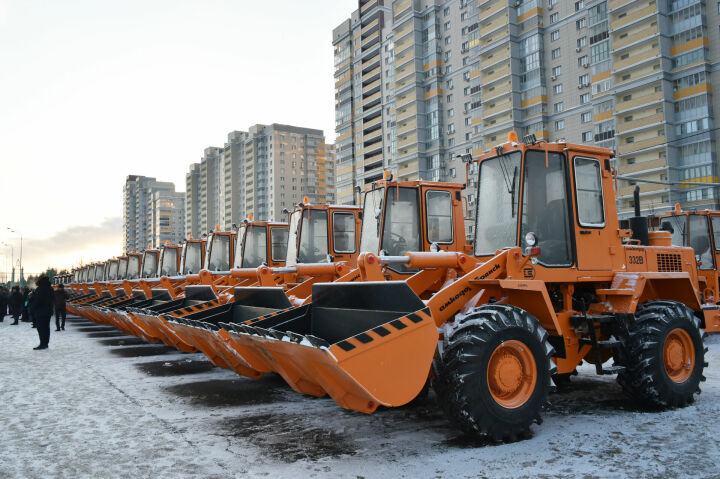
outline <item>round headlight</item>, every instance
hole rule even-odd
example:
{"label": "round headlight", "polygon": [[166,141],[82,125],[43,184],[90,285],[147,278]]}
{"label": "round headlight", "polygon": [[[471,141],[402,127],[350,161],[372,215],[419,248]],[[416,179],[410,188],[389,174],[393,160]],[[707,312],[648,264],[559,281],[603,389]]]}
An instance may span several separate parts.
{"label": "round headlight", "polygon": [[525,241],[527,246],[534,247],[537,243],[537,239],[536,235],[532,232],[528,232],[525,236]]}

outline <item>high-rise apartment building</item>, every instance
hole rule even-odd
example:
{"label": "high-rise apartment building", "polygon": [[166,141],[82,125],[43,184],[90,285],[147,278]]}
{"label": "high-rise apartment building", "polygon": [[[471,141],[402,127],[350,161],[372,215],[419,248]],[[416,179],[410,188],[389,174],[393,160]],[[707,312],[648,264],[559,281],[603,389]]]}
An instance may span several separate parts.
{"label": "high-rise apartment building", "polygon": [[[176,201],[180,196],[184,197],[184,193],[175,193],[175,185],[170,182],[158,182],[155,178],[136,175],[128,175],[123,191],[123,250],[127,252],[133,250],[142,251],[150,245],[156,247],[166,240],[170,240],[175,243],[181,241],[184,236],[184,201]],[[180,222],[177,227],[175,222]]]}
{"label": "high-rise apartment building", "polygon": [[[718,181],[716,146],[718,134],[713,124],[712,107],[720,107],[712,92],[718,85],[720,62],[720,4],[688,0],[577,0],[359,0],[358,10],[332,32],[335,50],[337,174],[338,197],[341,202],[351,202],[353,187],[375,180],[383,168],[391,168],[399,178],[465,181],[459,156],[471,152],[475,156],[506,140],[509,131],[552,141],[561,139],[617,149],[616,165],[621,175],[638,178],[620,181],[619,207],[626,215],[631,211],[634,182],[640,185],[643,211],[663,212],[676,202],[688,207],[718,207],[717,187],[692,184]],[[471,187],[465,192],[473,203]]]}
{"label": "high-rise apartment building", "polygon": [[323,131],[319,130],[278,124],[264,125],[257,124],[249,128],[247,132],[235,131],[228,134],[228,139],[223,148],[208,147],[200,163],[191,165],[190,170],[186,175],[186,228],[195,235],[210,231],[216,225],[229,229],[250,214],[259,220],[286,220],[282,210],[291,208],[306,196],[311,203],[335,202],[335,146],[325,144]]}
{"label": "high-rise apartment building", "polygon": [[152,245],[157,248],[169,242],[171,244],[180,244],[185,238],[185,193],[164,190],[153,192],[152,203]]}
{"label": "high-rise apartment building", "polygon": [[185,207],[186,214],[185,217],[185,228],[186,234],[198,237],[201,235],[200,228],[200,163],[192,163],[186,176]]}

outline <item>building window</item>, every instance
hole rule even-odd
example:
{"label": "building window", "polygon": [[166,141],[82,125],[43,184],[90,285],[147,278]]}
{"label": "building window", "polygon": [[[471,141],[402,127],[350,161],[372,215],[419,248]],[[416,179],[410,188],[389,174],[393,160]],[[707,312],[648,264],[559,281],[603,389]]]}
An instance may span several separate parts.
{"label": "building window", "polygon": [[451,42],[451,37],[449,37],[451,36],[445,37],[445,41],[444,39],[445,45],[449,45]]}
{"label": "building window", "polygon": [[580,0],[575,2],[575,10],[576,12],[579,11],[585,7],[585,3],[584,0]]}
{"label": "building window", "polygon": [[450,29],[450,23],[449,21],[444,23],[444,30],[447,31]]}
{"label": "building window", "polygon": [[562,93],[563,89],[563,87],[562,83],[560,83],[553,86],[553,92],[554,94],[558,94]]}
{"label": "building window", "polygon": [[447,110],[448,117],[453,117],[454,115],[454,108],[451,108]]}
{"label": "building window", "polygon": [[585,17],[582,18],[576,21],[576,30],[580,30],[587,27],[587,18]]}
{"label": "building window", "polygon": [[588,56],[586,55],[584,55],[578,58],[578,67],[584,67],[588,65],[589,63]]}
{"label": "building window", "polygon": [[588,143],[586,142],[591,142],[593,138],[593,135],[591,131],[587,131],[582,133],[582,141]]}
{"label": "building window", "polygon": [[628,137],[625,139],[625,143],[627,144],[634,143],[634,137]]}
{"label": "building window", "polygon": [[560,66],[556,66],[552,68],[552,75],[553,77],[557,77],[561,75],[562,73],[562,67]]}
{"label": "building window", "polygon": [[548,0],[548,3],[549,7],[553,7],[557,4],[558,0]]}
{"label": "building window", "polygon": [[560,13],[556,12],[550,15],[550,23],[556,23],[559,19],[559,14]]}
{"label": "building window", "polygon": [[554,104],[554,109],[555,113],[559,113],[563,111],[564,111],[564,103],[562,102],[558,102]]}
{"label": "building window", "polygon": [[586,46],[587,44],[587,37],[581,37],[577,39],[577,48],[578,50]]}
{"label": "building window", "polygon": [[452,94],[448,94],[446,97],[446,99],[447,103],[451,103],[453,99],[453,95]]}
{"label": "building window", "polygon": [[590,84],[590,79],[589,74],[583,74],[578,77],[578,84],[584,86],[586,86]]}
{"label": "building window", "polygon": [[560,34],[559,30],[556,30],[552,31],[550,36],[551,40],[551,41],[555,41],[559,40],[560,36]]}
{"label": "building window", "polygon": [[556,121],[555,122],[555,130],[558,131],[563,130],[565,127],[565,120],[558,120]]}
{"label": "building window", "polygon": [[551,55],[552,59],[556,59],[560,57],[561,55],[561,48],[559,47],[552,50]]}
{"label": "building window", "polygon": [[587,123],[592,121],[592,116],[591,112],[585,112],[581,114],[581,122],[583,123]]}
{"label": "building window", "polygon": [[587,93],[580,95],[580,104],[586,104],[590,102],[590,93]]}

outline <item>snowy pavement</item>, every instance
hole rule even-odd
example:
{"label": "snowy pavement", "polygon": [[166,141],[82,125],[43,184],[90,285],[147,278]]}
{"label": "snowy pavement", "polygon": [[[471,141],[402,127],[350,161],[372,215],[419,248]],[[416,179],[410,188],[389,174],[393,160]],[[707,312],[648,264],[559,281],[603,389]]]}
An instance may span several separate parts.
{"label": "snowy pavement", "polygon": [[564,478],[619,477],[639,478],[720,477],[720,335],[708,337],[708,379],[694,404],[684,409],[653,413],[636,411],[612,378],[595,376],[590,367],[583,367],[569,390],[553,394],[542,425],[533,427],[533,438],[512,445],[469,441],[450,428],[432,397],[419,405],[380,410],[371,416],[340,409],[332,400],[305,397],[292,392],[280,378],[270,375],[254,382],[213,366],[199,354],[184,354],[163,346],[149,345],[115,330],[79,319],[69,319],[66,332],[51,332],[50,350],[34,352],[38,334],[26,323],[11,327],[6,317],[0,328],[0,478],[105,478],[356,477],[559,477]]}

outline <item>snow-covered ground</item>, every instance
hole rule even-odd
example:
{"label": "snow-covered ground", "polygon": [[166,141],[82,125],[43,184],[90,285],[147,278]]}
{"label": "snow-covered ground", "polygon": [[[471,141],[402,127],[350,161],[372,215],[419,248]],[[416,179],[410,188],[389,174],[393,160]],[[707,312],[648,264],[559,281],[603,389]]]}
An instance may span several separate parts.
{"label": "snow-covered ground", "polygon": [[219,478],[269,476],[274,477],[565,477],[569,478],[614,477],[648,478],[720,477],[720,334],[709,337],[707,380],[694,405],[684,409],[652,413],[634,410],[612,378],[596,376],[585,366],[569,390],[553,394],[542,425],[533,427],[534,437],[512,445],[468,441],[449,428],[432,396],[422,404],[375,412],[372,416],[343,410],[330,400],[304,397],[291,391],[280,378],[269,376],[253,382],[211,365],[201,354],[183,354],[166,347],[146,344],[115,330],[78,319],[69,320],[66,332],[52,332],[49,351],[34,351],[38,334],[26,323],[11,327],[7,319],[0,326],[0,478]]}

